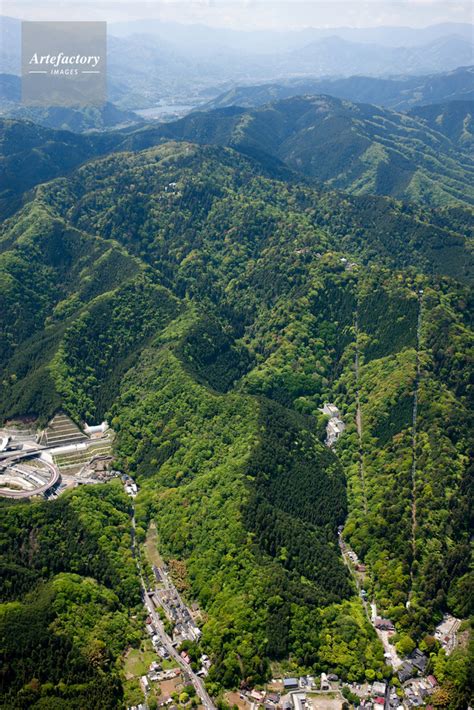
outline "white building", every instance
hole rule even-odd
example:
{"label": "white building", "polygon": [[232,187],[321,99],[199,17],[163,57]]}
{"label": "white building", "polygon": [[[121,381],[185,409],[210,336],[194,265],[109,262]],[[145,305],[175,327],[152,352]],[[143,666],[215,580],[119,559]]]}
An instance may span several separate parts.
{"label": "white building", "polygon": [[326,673],[321,673],[320,689],[323,690],[330,690],[331,686]]}

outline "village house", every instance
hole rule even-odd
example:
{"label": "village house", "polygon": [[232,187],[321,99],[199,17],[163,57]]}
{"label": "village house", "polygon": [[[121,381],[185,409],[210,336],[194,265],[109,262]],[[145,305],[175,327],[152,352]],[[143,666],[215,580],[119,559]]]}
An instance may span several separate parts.
{"label": "village house", "polygon": [[273,692],[269,692],[267,695],[267,701],[268,701],[276,705],[280,702],[280,697],[279,693]]}
{"label": "village house", "polygon": [[331,686],[327,676],[326,673],[322,672],[321,675],[320,685],[320,689],[324,691],[332,689],[331,688]]}
{"label": "village house", "polygon": [[383,696],[385,695],[386,688],[386,684],[382,682],[377,681],[373,683],[372,688],[372,692],[374,695]]}
{"label": "village house", "polygon": [[415,675],[416,672],[413,666],[409,662],[404,662],[398,671],[397,675],[401,683],[404,683]]}
{"label": "village house", "polygon": [[409,662],[423,674],[425,673],[429,663],[429,660],[426,655],[421,652],[417,647],[408,658]]}
{"label": "village house", "polygon": [[395,629],[394,624],[388,619],[380,618],[382,617],[377,617],[375,621],[375,627],[380,630],[394,631]]}

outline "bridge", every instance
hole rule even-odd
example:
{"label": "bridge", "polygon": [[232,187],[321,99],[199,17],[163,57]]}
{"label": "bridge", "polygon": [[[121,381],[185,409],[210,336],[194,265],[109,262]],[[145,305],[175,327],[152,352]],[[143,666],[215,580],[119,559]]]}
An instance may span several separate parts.
{"label": "bridge", "polygon": [[[41,458],[42,463],[47,466],[51,473],[50,479],[42,485],[32,490],[14,490],[6,488],[0,488],[0,496],[8,498],[19,499],[25,499],[34,496],[44,494],[53,487],[60,481],[60,475],[59,470],[56,466]],[[27,458],[36,457],[40,450],[44,450],[45,446],[40,449],[24,452],[20,452],[3,459],[0,464],[0,471],[11,467],[16,463]]]}

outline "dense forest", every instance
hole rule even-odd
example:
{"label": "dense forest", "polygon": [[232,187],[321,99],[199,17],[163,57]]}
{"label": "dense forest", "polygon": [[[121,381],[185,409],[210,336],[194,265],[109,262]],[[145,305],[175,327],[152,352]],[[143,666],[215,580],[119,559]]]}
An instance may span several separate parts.
{"label": "dense forest", "polygon": [[300,95],[253,108],[242,108],[239,103],[213,110],[192,113],[177,121],[154,126],[146,126],[130,132],[121,145],[124,149],[149,147],[165,140],[186,140],[199,143],[229,146],[266,164],[277,160],[307,178],[319,180],[331,188],[343,189],[354,194],[372,194],[387,195],[435,206],[456,203],[473,206],[474,195],[471,188],[474,167],[471,154],[473,101],[451,102],[447,106],[431,107],[420,114],[417,110],[404,114],[368,104],[354,103],[317,92],[324,95]]}
{"label": "dense forest", "polygon": [[[141,542],[153,520],[164,559],[181,561],[184,595],[198,602],[205,615],[202,645],[213,661],[209,678],[210,692],[267,681],[275,667],[285,672],[332,672],[349,681],[389,677],[391,672],[338,549],[337,526],[370,570],[370,588],[380,610],[396,623],[398,637],[422,645],[446,610],[466,619],[469,615],[469,410],[472,339],[469,318],[472,260],[466,227],[473,214],[467,206],[425,208],[380,196],[329,193],[298,178],[281,164],[220,147],[171,142],[139,152],[111,153],[33,190],[20,211],[3,223],[0,235],[0,288],[8,306],[2,313],[2,420],[29,414],[45,420],[61,408],[77,421],[108,418],[116,432],[116,466],[138,479],[137,536]],[[53,707],[117,707],[122,700],[116,660],[138,632],[128,612],[139,603],[139,588],[131,558],[129,510],[117,483],[68,494],[53,503],[4,505],[2,546],[9,582],[3,590],[3,624],[17,624],[20,641],[13,650],[2,641],[8,661],[2,686],[5,707],[48,707],[46,697],[55,696]],[[464,653],[458,667],[448,663],[436,656],[448,698],[444,707],[460,710],[468,691]],[[323,444],[326,420],[319,410],[328,400],[337,403],[347,428],[333,451]],[[106,653],[100,642],[110,635]],[[79,618],[88,620],[76,634]]]}
{"label": "dense forest", "polygon": [[51,502],[2,504],[0,556],[1,573],[0,637],[2,661],[0,691],[0,706],[5,709],[68,708],[114,709],[121,706],[123,694],[117,661],[128,646],[138,644],[142,636],[141,615],[132,617],[140,608],[140,596],[135,564],[130,549],[130,515],[128,499],[119,483],[80,489]]}

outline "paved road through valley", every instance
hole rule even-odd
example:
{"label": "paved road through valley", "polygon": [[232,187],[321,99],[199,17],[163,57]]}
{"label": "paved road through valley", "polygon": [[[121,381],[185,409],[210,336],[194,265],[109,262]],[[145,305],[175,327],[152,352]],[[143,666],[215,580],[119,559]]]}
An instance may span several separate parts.
{"label": "paved road through valley", "polygon": [[189,664],[185,662],[174,647],[170,638],[166,632],[162,621],[148,592],[142,574],[139,557],[136,553],[135,546],[135,509],[132,500],[132,552],[136,562],[142,589],[142,593],[144,604],[160,638],[161,643],[169,654],[177,663],[182,670],[189,676],[205,710],[216,710],[216,707],[207,691],[201,678],[194,672]]}

